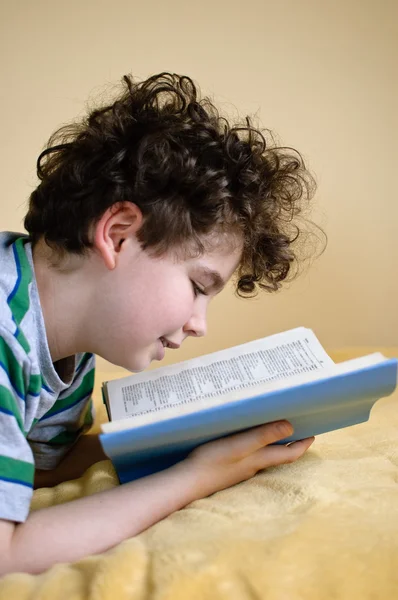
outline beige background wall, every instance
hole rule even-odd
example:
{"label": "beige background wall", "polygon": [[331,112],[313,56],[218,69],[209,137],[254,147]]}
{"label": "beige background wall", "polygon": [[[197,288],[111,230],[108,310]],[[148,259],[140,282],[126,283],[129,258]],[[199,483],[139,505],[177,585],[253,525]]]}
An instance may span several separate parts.
{"label": "beige background wall", "polygon": [[397,114],[398,2],[385,0],[312,0],[249,0],[245,2],[206,0],[194,3],[180,0],[141,3],[130,0],[71,0],[64,2],[17,0],[11,3],[2,0],[0,10],[1,89],[0,94],[1,145],[0,150],[1,177],[0,228],[20,230],[27,197],[35,184],[35,161],[45,141],[55,128],[82,113],[88,98],[104,91],[104,84],[116,83],[128,71],[141,78],[165,70],[188,74],[225,109],[258,115],[263,126],[275,131],[283,143],[299,148],[318,180],[317,207],[313,217],[325,228],[330,239],[327,251],[304,276],[277,295],[266,295],[254,301],[238,300],[228,293],[217,299],[210,311],[208,339],[188,343],[186,348],[168,358],[173,361],[303,324],[314,328],[325,345],[335,347],[350,345],[396,345],[398,341],[398,283]]}

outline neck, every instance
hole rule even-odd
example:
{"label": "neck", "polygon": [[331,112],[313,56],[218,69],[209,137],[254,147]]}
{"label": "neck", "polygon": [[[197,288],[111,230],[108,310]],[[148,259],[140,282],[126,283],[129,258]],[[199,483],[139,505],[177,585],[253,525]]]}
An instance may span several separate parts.
{"label": "neck", "polygon": [[54,251],[41,239],[33,250],[33,259],[36,279],[46,330],[48,344],[53,362],[61,360],[78,352],[89,351],[83,335],[88,314],[88,290],[85,263],[85,259],[79,256],[69,255],[64,259],[54,261]]}

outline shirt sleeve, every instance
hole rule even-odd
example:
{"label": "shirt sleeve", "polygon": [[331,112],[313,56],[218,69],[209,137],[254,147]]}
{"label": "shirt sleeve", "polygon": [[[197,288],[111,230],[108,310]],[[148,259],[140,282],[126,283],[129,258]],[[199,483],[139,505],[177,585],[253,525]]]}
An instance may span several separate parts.
{"label": "shirt sleeve", "polygon": [[53,406],[35,425],[29,433],[28,439],[34,454],[35,464],[38,469],[49,470],[55,468],[70,449],[76,442],[82,434],[89,430],[93,423],[94,417],[94,409],[92,399],[92,393],[94,385],[95,365],[95,358],[93,354],[86,353],[79,355],[77,368],[71,385],[61,393]]}
{"label": "shirt sleeve", "polygon": [[31,367],[30,359],[12,333],[0,325],[0,518],[18,522],[24,522],[28,515],[33,492],[34,472],[34,460],[31,448],[27,440],[24,427],[26,407],[26,398],[29,392]]}

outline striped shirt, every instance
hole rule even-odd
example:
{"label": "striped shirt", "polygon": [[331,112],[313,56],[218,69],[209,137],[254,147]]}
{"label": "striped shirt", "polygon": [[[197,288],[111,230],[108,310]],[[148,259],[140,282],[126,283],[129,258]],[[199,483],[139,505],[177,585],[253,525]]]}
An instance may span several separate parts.
{"label": "striped shirt", "polygon": [[34,271],[30,241],[26,236],[5,232],[0,234],[0,518],[20,522],[27,518],[32,497],[35,467],[39,469],[51,469],[55,467],[81,434],[91,426],[93,421],[93,409],[91,397],[94,381],[94,355],[87,353],[82,353],[68,359],[70,370],[67,382],[61,379],[51,359]]}

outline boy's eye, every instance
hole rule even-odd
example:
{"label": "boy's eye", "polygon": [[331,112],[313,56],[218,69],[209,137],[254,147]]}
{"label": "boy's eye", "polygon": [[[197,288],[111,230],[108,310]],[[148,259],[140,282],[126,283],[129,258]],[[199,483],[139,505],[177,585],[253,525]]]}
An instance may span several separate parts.
{"label": "boy's eye", "polygon": [[200,294],[207,295],[206,291],[202,288],[197,285],[192,279],[191,281],[195,297],[199,295]]}

